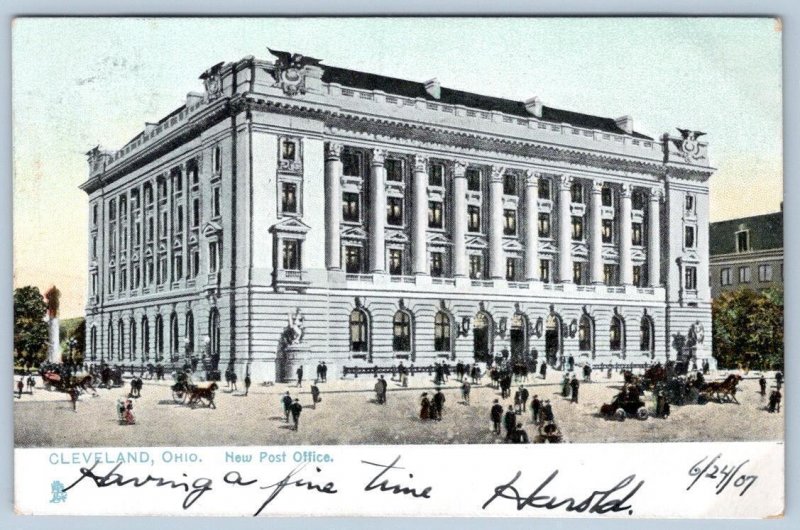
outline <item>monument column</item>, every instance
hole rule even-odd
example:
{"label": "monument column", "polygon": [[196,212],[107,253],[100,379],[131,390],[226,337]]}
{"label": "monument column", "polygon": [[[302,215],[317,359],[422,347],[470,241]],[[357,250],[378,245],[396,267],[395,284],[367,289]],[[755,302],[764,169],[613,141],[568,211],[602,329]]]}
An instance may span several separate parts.
{"label": "monument column", "polygon": [[460,161],[456,161],[454,167],[454,197],[452,214],[453,254],[452,252],[453,266],[453,273],[455,277],[467,277],[466,243],[467,213],[466,194],[467,189],[466,174],[467,163]]}
{"label": "monument column", "polygon": [[341,154],[343,145],[335,143],[328,143],[325,152],[325,207],[326,257],[326,265],[329,270],[341,270],[341,244],[340,229],[342,214],[342,192],[341,187],[342,167]]}
{"label": "monument column", "polygon": [[602,253],[602,194],[603,182],[599,181],[593,181],[591,191],[590,218],[591,225],[590,234],[590,249],[589,247],[590,261],[591,283],[596,284],[600,284],[604,283],[604,275]]}
{"label": "monument column", "polygon": [[386,155],[386,150],[377,148],[372,150],[370,192],[370,242],[369,246],[370,254],[369,260],[371,273],[385,273],[385,238],[386,204],[385,178],[386,172],[384,164]]}
{"label": "monument column", "polygon": [[490,211],[489,242],[489,247],[490,277],[493,279],[505,279],[505,259],[503,248],[503,184],[505,167],[493,166],[491,172],[491,176],[489,189]]}
{"label": "monument column", "polygon": [[525,277],[527,281],[535,281],[539,279],[538,262],[538,187],[539,173],[532,170],[527,170],[525,174],[525,193],[524,197],[525,203]]}
{"label": "monument column", "polygon": [[648,282],[651,287],[657,287],[661,286],[660,273],[660,204],[661,190],[653,187],[650,191],[648,217],[648,250],[647,254],[648,264]]}
{"label": "monument column", "polygon": [[631,252],[632,238],[632,227],[631,223],[632,207],[632,192],[630,184],[623,184],[621,188],[620,197],[620,256],[620,285],[633,285]]}
{"label": "monument column", "polygon": [[559,235],[558,239],[559,247],[559,282],[564,283],[572,282],[571,227],[571,188],[572,178],[566,175],[561,175],[558,180],[559,200],[558,199],[559,219]]}
{"label": "monument column", "polygon": [[428,176],[427,171],[428,159],[417,154],[414,158],[413,209],[412,227],[413,269],[413,274],[429,274],[427,254],[427,221],[428,199],[427,190]]}

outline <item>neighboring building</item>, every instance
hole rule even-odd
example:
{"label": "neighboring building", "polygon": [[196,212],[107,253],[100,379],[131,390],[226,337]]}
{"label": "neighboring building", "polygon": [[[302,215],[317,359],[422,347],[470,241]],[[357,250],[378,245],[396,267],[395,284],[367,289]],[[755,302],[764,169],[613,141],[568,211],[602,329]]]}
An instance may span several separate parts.
{"label": "neighboring building", "polygon": [[779,212],[712,223],[710,227],[710,278],[712,297],[716,297],[721,293],[737,289],[746,288],[757,290],[783,286],[783,211]]}
{"label": "neighboring building", "polygon": [[205,94],[188,94],[186,104],[146,129],[118,151],[89,151],[90,177],[81,187],[89,196],[89,290],[86,310],[89,359],[136,363],[182,361],[187,355],[204,356],[260,379],[289,379],[299,363],[308,371],[324,359],[334,375],[341,367],[484,360],[505,350],[521,356],[534,349],[553,364],[572,354],[578,362],[645,362],[675,354],[670,346],[675,335],[697,337],[696,356],[710,358],[711,317],[708,278],[708,180],[713,172],[701,134],[686,130],[656,140],[634,131],[631,117],[609,119],[546,107],[536,97],[523,102],[490,97],[441,87],[437,80],[420,83],[322,65],[317,60],[279,53],[276,63],[250,58],[219,64],[204,73]]}

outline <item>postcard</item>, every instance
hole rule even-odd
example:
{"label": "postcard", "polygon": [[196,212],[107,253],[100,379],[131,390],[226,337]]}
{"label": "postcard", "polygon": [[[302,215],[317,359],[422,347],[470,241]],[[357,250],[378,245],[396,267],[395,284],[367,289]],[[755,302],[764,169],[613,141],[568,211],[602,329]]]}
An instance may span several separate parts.
{"label": "postcard", "polygon": [[784,509],[783,224],[781,22],[769,18],[29,18],[15,19],[13,33],[14,287],[14,419],[16,512],[41,515],[436,516],[646,518],[781,518]]}

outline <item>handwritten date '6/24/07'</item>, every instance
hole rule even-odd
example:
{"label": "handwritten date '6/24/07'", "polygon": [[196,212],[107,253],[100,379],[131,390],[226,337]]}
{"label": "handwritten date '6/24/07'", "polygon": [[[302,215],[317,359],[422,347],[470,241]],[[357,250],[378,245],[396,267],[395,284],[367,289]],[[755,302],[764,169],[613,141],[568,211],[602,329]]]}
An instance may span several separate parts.
{"label": "handwritten date '6/24/07'", "polygon": [[734,488],[742,488],[738,496],[743,496],[756,481],[759,476],[746,474],[740,471],[750,460],[746,460],[738,464],[724,464],[720,461],[723,455],[719,454],[709,460],[709,456],[704,457],[690,468],[689,473],[689,477],[695,477],[691,484],[685,489],[689,490],[703,478],[716,481],[716,495],[720,494],[732,483]]}

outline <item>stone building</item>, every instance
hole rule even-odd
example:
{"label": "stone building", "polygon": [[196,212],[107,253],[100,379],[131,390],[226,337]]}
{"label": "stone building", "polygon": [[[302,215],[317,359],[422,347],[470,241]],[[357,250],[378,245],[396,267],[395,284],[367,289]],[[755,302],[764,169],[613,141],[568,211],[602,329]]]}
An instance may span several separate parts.
{"label": "stone building", "polygon": [[82,186],[89,198],[88,359],[133,363],[183,361],[188,355],[217,360],[259,380],[290,379],[301,363],[309,374],[321,359],[338,375],[343,366],[427,365],[439,360],[484,361],[503,352],[517,357],[534,351],[554,364],[571,355],[579,362],[647,362],[676,354],[672,346],[675,335],[699,337],[690,351],[710,359],[710,292],[708,282],[708,181],[713,171],[700,133],[687,130],[655,139],[635,131],[630,116],[610,119],[548,107],[535,97],[519,102],[446,88],[435,79],[422,83],[329,66],[308,57],[277,52],[274,62],[249,58],[216,65],[202,74],[206,92],[188,94],[185,105],[145,129],[117,152],[96,148],[88,153],[90,176]]}
{"label": "stone building", "polygon": [[744,288],[759,291],[768,288],[783,288],[783,210],[779,212],[710,223],[710,279],[712,298],[724,292]]}

